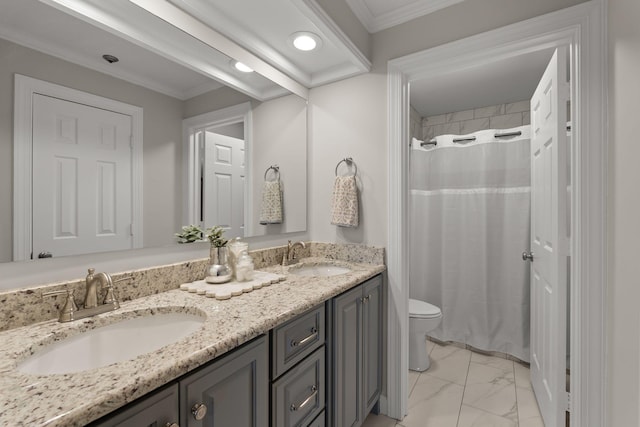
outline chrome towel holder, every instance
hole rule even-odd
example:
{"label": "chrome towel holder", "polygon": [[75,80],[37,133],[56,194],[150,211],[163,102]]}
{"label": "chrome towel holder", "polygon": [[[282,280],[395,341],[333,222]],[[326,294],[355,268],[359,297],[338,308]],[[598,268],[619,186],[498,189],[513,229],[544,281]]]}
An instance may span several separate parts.
{"label": "chrome towel holder", "polygon": [[357,176],[357,166],[356,164],[351,157],[346,157],[338,162],[335,169],[335,176],[338,176],[338,168],[342,162],[346,163],[348,166],[352,166],[354,167],[354,171],[353,176]]}
{"label": "chrome towel holder", "polygon": [[266,170],[264,174],[264,179],[266,182],[267,176],[270,170],[273,170],[276,176],[276,180],[279,181],[280,179],[279,165],[270,165]]}

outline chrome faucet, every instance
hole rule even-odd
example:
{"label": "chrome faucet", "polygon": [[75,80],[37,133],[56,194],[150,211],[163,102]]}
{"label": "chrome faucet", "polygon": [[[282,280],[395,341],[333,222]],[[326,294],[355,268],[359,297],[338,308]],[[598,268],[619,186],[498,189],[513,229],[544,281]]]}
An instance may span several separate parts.
{"label": "chrome faucet", "polygon": [[300,241],[293,243],[289,239],[287,246],[285,254],[283,256],[282,262],[282,266],[286,266],[288,265],[297,263],[299,261],[295,257],[295,248],[298,247],[303,248],[307,248],[304,242]]}
{"label": "chrome faucet", "polygon": [[[95,273],[95,269],[89,267],[85,282],[86,289],[83,307],[81,310],[76,305],[72,289],[42,293],[42,297],[66,294],[66,299],[60,311],[58,320],[61,322],[68,322],[115,310],[120,307],[119,302],[115,295],[114,288],[114,283],[132,279],[131,275],[114,281],[108,273]],[[98,284],[104,296],[99,302]]]}

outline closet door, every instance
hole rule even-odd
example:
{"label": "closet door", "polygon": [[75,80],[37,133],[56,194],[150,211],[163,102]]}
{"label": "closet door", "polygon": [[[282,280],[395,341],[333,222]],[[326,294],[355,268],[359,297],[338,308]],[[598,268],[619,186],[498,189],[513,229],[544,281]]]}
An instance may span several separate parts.
{"label": "closet door", "polygon": [[567,77],[567,47],[561,47],[556,50],[531,100],[531,113],[532,135],[531,140],[532,182],[532,195],[531,248],[528,258],[531,262],[531,381],[546,427],[564,427],[567,399],[565,384],[566,360],[566,312],[567,260],[569,245],[566,218],[567,207],[566,188],[566,112],[570,91]]}

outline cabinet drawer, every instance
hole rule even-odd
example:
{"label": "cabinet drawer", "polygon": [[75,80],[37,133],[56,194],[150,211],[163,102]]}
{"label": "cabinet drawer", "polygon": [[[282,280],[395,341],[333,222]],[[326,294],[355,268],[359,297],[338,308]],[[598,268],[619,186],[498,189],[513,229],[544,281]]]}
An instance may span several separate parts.
{"label": "cabinet drawer", "polygon": [[301,315],[290,321],[274,329],[272,336],[272,349],[273,353],[272,378],[277,378],[324,343],[325,339],[325,309],[324,304],[305,314]]}
{"label": "cabinet drawer", "polygon": [[280,427],[300,427],[305,426],[319,414],[325,408],[325,360],[324,347],[321,347],[310,356],[288,372],[272,385],[272,403],[273,425]]}

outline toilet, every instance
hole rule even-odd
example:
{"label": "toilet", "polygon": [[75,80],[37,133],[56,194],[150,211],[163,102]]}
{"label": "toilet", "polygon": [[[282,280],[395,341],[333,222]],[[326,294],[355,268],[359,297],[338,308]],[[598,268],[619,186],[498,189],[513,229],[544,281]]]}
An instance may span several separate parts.
{"label": "toilet", "polygon": [[421,372],[430,368],[430,359],[426,349],[426,335],[440,324],[442,317],[442,313],[439,307],[433,305],[423,301],[414,299],[409,299],[409,321],[410,325],[409,360],[409,369]]}

